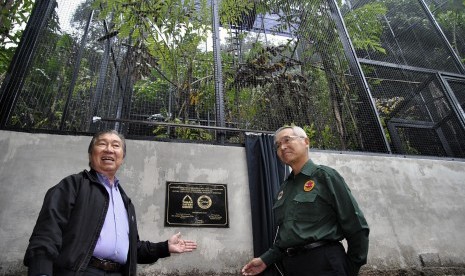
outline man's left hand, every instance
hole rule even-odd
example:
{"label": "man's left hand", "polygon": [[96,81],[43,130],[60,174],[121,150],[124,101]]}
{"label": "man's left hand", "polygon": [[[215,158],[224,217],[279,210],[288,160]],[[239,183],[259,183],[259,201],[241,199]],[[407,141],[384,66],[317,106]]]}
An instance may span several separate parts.
{"label": "man's left hand", "polygon": [[181,233],[179,232],[168,239],[168,245],[170,254],[171,253],[178,253],[191,252],[197,248],[197,243],[194,241],[181,239]]}

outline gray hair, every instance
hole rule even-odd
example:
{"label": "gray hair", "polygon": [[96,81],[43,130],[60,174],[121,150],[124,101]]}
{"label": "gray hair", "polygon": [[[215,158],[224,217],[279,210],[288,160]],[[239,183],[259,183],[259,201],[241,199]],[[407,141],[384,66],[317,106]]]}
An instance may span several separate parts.
{"label": "gray hair", "polygon": [[301,127],[297,126],[284,126],[280,128],[275,132],[275,140],[279,132],[285,129],[292,129],[294,134],[298,136],[308,138],[308,137],[306,133]]}

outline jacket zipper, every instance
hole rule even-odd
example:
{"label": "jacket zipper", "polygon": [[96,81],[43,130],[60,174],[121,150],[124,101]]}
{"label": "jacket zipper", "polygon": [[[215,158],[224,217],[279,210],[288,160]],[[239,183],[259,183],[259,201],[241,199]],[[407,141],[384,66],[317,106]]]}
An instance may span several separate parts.
{"label": "jacket zipper", "polygon": [[95,234],[94,239],[91,244],[86,253],[85,256],[79,266],[77,271],[81,271],[85,264],[87,259],[90,259],[91,255],[91,249],[95,247],[96,242],[98,239],[98,234],[100,233],[103,226],[104,220],[104,216],[107,212],[109,207],[109,198],[107,194],[105,194],[105,207],[101,215],[100,223],[97,234]]}

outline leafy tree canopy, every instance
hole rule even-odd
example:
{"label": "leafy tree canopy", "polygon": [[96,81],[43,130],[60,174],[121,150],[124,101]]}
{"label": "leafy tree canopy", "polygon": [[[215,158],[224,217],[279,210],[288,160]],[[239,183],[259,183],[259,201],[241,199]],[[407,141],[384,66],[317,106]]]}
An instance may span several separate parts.
{"label": "leafy tree canopy", "polygon": [[18,45],[32,9],[35,0],[2,0],[0,3],[0,81],[5,73],[12,58],[15,50]]}

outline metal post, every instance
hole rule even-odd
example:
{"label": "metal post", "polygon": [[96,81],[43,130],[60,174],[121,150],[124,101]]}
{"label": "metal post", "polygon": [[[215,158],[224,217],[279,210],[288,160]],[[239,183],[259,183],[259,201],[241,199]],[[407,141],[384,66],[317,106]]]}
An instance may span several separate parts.
{"label": "metal post", "polygon": [[[97,83],[94,95],[92,96],[90,107],[91,115],[88,126],[88,130],[95,131],[95,129],[91,129],[96,126],[92,124],[92,117],[97,116],[99,107],[102,100],[102,95],[104,94],[104,90],[107,77],[108,66],[110,57],[111,38],[109,38],[104,41],[104,52],[102,56]],[[102,114],[104,111],[102,109]]]}
{"label": "metal post", "polygon": [[[220,52],[219,23],[218,0],[211,0],[212,12],[212,22],[213,44],[214,66],[214,74],[216,102],[216,125],[219,127],[225,127],[224,108],[224,102],[223,98],[224,90],[222,76],[222,64]],[[217,140],[222,144],[224,143],[225,135],[226,134],[222,131],[217,132]]]}
{"label": "metal post", "polygon": [[465,68],[460,59],[460,58],[453,49],[447,38],[438,24],[433,15],[423,0],[419,0],[420,5],[421,5],[429,19],[440,36],[443,42],[446,46],[450,53],[456,65],[460,72],[460,73],[465,74]]}
{"label": "metal post", "polygon": [[80,61],[81,63],[84,48],[87,41],[87,37],[89,32],[90,22],[91,22],[93,17],[94,11],[92,10],[89,15],[84,32],[83,37],[82,35],[79,51],[74,65],[73,76],[69,87],[65,105],[64,108],[60,125],[60,130],[64,130],[66,119],[68,115],[69,105],[74,89],[77,79],[78,74],[80,67]]}
{"label": "metal post", "polygon": [[365,130],[367,129],[362,130],[365,142],[370,140],[370,145],[365,149],[367,150],[376,152],[380,152],[380,147],[382,147],[382,152],[391,153],[391,150],[381,123],[379,114],[377,110],[367,82],[359,62],[358,62],[356,53],[352,44],[341,14],[339,9],[335,0],[328,0],[329,5],[333,19],[336,25],[337,30],[342,43],[343,48],[349,63],[350,68],[354,75],[357,85],[361,90],[359,94],[363,102],[367,105],[370,118],[377,123],[371,126],[375,127],[375,131]]}
{"label": "metal post", "polygon": [[6,126],[14,107],[23,87],[25,79],[34,58],[38,46],[38,42],[44,28],[45,28],[53,10],[56,6],[56,0],[44,0],[42,1],[37,1],[32,11],[18,47],[15,52],[0,90],[0,128],[4,128]]}

